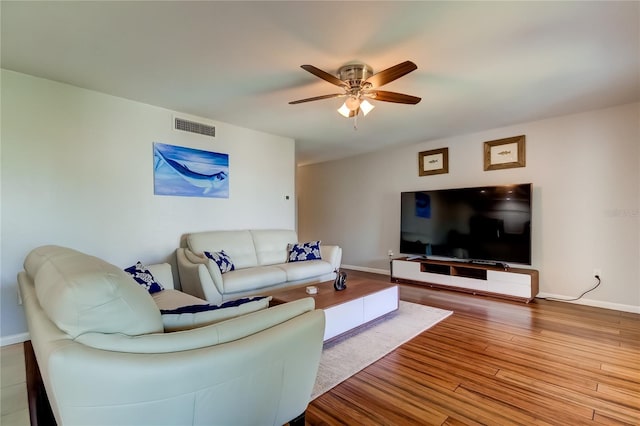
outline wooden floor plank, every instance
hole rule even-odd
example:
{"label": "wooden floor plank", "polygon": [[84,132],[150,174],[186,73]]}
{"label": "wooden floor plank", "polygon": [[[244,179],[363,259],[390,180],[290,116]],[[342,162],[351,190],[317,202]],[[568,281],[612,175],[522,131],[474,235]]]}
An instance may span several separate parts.
{"label": "wooden floor plank", "polygon": [[[395,353],[385,357],[376,363],[376,367],[380,367],[393,374],[402,375],[406,377],[410,377],[417,381],[430,383],[439,387],[453,391],[460,385],[460,381],[459,377],[451,375],[435,366],[434,368],[434,363],[426,364],[419,361],[414,361],[403,353],[395,352]],[[396,357],[394,357],[395,354],[400,354]]]}
{"label": "wooden floor plank", "polygon": [[465,419],[482,424],[499,424],[503,425],[512,424],[523,424],[523,420],[532,421],[531,417],[521,415],[520,411],[513,411],[490,405],[485,401],[478,401],[473,398],[466,397],[456,393],[457,389],[452,391],[446,388],[442,388],[431,382],[419,382],[415,380],[415,376],[406,376],[384,370],[379,370],[376,375],[391,384],[413,395],[422,403],[446,412],[450,412],[460,419]]}
{"label": "wooden floor plank", "polygon": [[609,417],[603,413],[595,412],[594,417],[594,422],[599,425],[605,425],[628,426],[636,426],[639,424],[635,422],[631,423],[623,421]]}
{"label": "wooden floor plank", "polygon": [[[527,388],[536,389],[537,393],[557,402],[561,402],[565,409],[569,406],[578,406],[590,412],[598,410],[602,413],[607,413],[616,418],[629,420],[633,419],[640,420],[640,407],[634,407],[640,399],[634,399],[632,394],[617,391],[609,387],[601,391],[597,390],[593,391],[576,391],[565,386],[560,386],[516,373],[505,371],[500,371],[497,376],[514,385],[521,388]],[[602,385],[598,385],[599,390]],[[593,413],[588,415],[591,417]]]}
{"label": "wooden floor plank", "polygon": [[562,353],[569,353],[588,352],[582,354],[600,362],[604,356],[605,360],[610,354],[614,354],[617,361],[631,367],[638,367],[639,363],[637,359],[637,351],[629,350],[618,345],[613,346],[601,343],[592,339],[576,338],[567,339],[560,336],[546,333],[540,333],[537,335],[527,337],[519,336],[515,336],[512,340],[515,342],[521,342],[533,345],[537,343],[543,344],[547,343],[562,347]]}
{"label": "wooden floor plank", "polygon": [[[385,420],[390,420],[392,424],[405,424],[409,422],[425,422],[431,424],[441,424],[447,419],[447,415],[432,406],[425,404],[418,398],[411,388],[402,388],[389,386],[388,382],[379,377],[375,372],[366,372],[358,377],[354,384],[365,389],[369,389],[369,393],[363,393],[361,402],[364,406],[369,405],[370,397],[374,397],[374,406],[379,407],[384,407],[387,415],[383,416]],[[393,406],[384,403],[389,396],[393,397],[395,402]]]}
{"label": "wooden floor plank", "polygon": [[640,359],[634,367],[630,368],[617,365],[610,364],[609,362],[605,362],[601,364],[601,370],[608,373],[608,375],[614,375],[623,379],[627,380],[631,383],[636,383],[640,382]]}

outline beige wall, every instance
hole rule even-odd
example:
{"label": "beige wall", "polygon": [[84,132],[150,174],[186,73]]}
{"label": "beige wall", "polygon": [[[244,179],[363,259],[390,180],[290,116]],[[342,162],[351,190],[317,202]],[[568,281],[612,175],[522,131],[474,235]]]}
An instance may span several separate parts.
{"label": "beige wall", "polygon": [[[584,298],[588,304],[636,312],[640,312],[640,230],[638,225],[640,192],[640,103],[527,123],[377,152],[348,159],[299,167],[297,176],[298,208],[298,231],[301,239],[311,239],[319,235],[328,242],[340,244],[343,248],[343,264],[379,272],[388,271],[388,250],[399,253],[400,191],[532,182],[534,186],[533,213],[533,267],[540,270],[541,294],[563,297],[575,297],[594,285],[593,269],[602,269],[602,286]],[[527,167],[483,172],[483,141],[525,134]],[[449,174],[418,177],[418,151],[449,147]]]}
{"label": "beige wall", "polygon": [[[270,135],[217,122],[215,139],[171,129],[175,112],[14,72],[2,70],[1,172],[2,184],[1,248],[2,332],[3,345],[13,336],[27,331],[23,313],[17,302],[16,276],[28,251],[42,244],[64,245],[95,255],[121,267],[129,266],[139,260],[146,263],[172,261],[182,234],[198,230],[256,228],[295,228],[295,147],[293,139]],[[158,196],[153,195],[153,141],[230,154],[230,197],[226,199]]]}

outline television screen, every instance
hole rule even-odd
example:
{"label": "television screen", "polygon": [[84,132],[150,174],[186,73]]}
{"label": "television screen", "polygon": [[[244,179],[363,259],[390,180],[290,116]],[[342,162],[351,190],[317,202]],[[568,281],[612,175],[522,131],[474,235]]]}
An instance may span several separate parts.
{"label": "television screen", "polygon": [[502,263],[510,262],[531,265],[531,218],[532,184],[527,184],[405,192],[401,192],[401,231],[400,252],[404,254],[440,258]]}

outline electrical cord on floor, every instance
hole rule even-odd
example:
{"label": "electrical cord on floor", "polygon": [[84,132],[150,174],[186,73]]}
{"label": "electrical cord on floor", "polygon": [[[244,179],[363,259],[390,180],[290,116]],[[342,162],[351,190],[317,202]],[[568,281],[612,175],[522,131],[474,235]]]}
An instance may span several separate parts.
{"label": "electrical cord on floor", "polygon": [[564,299],[549,297],[543,298],[539,298],[543,300],[556,301],[575,301],[580,299],[586,294],[594,290],[600,286],[601,282],[599,275],[598,275],[593,276],[597,279],[597,281],[596,285],[582,293],[581,295],[575,298],[569,299]]}

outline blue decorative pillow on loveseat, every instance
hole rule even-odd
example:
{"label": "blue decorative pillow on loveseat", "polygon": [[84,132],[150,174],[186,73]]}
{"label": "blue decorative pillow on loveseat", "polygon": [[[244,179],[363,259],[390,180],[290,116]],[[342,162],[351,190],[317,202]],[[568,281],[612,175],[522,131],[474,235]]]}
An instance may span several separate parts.
{"label": "blue decorative pillow on loveseat", "polygon": [[224,249],[219,252],[211,252],[205,251],[204,255],[215,262],[220,270],[221,273],[223,274],[227,272],[235,270],[235,266],[229,255],[224,252]]}
{"label": "blue decorative pillow on loveseat", "polygon": [[134,265],[123,270],[130,274],[136,282],[144,287],[151,294],[159,292],[165,289],[161,284],[157,282],[149,270],[139,261]]}
{"label": "blue decorative pillow on loveseat", "polygon": [[320,260],[321,258],[320,245],[321,241],[310,241],[312,242],[289,244],[288,249],[289,249],[288,262],[292,262],[312,260]]}

